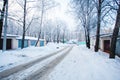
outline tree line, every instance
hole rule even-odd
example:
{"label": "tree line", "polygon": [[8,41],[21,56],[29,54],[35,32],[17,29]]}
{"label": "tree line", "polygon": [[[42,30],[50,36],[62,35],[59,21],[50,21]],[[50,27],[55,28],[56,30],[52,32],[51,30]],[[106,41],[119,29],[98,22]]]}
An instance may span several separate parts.
{"label": "tree line", "polygon": [[[37,46],[39,40],[42,39],[46,39],[47,42],[49,42],[51,41],[59,43],[60,41],[64,43],[64,42],[70,38],[69,36],[70,32],[67,27],[69,26],[65,23],[65,21],[58,19],[53,21],[53,20],[48,19],[44,18],[46,17],[46,13],[50,11],[49,10],[54,8],[58,6],[59,6],[59,4],[53,0],[2,0],[3,4],[1,9],[0,10],[1,15],[0,16],[0,39],[2,39],[1,37],[2,35],[4,23],[5,9],[6,11],[5,5],[6,7],[6,2],[9,2],[8,15],[8,24],[9,26],[7,27],[8,31],[7,32],[11,34],[22,35],[22,42],[21,49],[25,48],[24,47],[25,36],[33,36],[38,38],[36,43],[35,46]],[[17,7],[16,9],[13,7]]]}
{"label": "tree line", "polygon": [[[76,15],[76,17],[81,25],[82,26],[83,26],[85,34],[86,45],[89,49],[90,47],[90,33],[92,30],[96,31],[96,37],[94,49],[95,52],[98,52],[100,43],[100,34],[101,26],[102,28],[104,24],[110,24],[109,20],[108,19],[108,17],[110,17],[109,19],[112,19],[114,22],[115,20],[114,27],[111,40],[110,50],[110,54],[109,58],[115,58],[115,56],[116,44],[119,33],[120,25],[120,0],[71,0],[72,5],[72,9],[73,8]],[[114,16],[112,15],[116,15],[116,17]]]}

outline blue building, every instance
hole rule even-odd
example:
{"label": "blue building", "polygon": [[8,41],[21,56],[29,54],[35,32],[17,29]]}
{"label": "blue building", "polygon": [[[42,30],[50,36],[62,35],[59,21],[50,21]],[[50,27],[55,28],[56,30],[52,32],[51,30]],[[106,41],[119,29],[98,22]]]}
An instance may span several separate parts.
{"label": "blue building", "polygon": [[[36,43],[38,38],[33,37],[25,36],[24,47],[35,46]],[[40,46],[45,46],[46,42],[44,39],[40,39],[37,46],[40,47],[38,46],[42,47]],[[22,40],[22,36],[21,36],[17,38],[18,42],[18,48],[22,47],[21,46]]]}

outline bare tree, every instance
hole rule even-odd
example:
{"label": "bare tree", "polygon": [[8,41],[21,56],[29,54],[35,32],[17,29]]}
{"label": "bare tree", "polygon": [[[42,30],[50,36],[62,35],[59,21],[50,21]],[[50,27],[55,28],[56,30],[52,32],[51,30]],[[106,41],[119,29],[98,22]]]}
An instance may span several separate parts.
{"label": "bare tree", "polygon": [[60,41],[60,25],[57,25],[57,43],[61,42]]}
{"label": "bare tree", "polygon": [[98,0],[97,11],[97,20],[98,18],[97,22],[97,26],[96,37],[95,48],[95,52],[98,52],[99,48],[100,36],[100,32],[101,20],[101,12],[103,0]]}
{"label": "bare tree", "polygon": [[[31,2],[33,3],[35,1],[31,0],[27,0],[19,1],[21,0],[16,0],[16,1],[18,4],[23,10],[23,17],[19,19],[21,20],[16,20],[20,22],[19,24],[22,26],[23,26],[22,33],[23,31],[22,36],[22,40],[21,49],[25,48],[24,47],[24,44],[26,32],[30,26],[32,22],[34,20],[33,16],[30,22],[29,23],[28,25],[27,22],[29,20],[26,20],[27,18],[28,13],[31,13],[29,11],[34,7],[28,6],[26,5]],[[17,19],[11,18],[15,20]],[[16,16],[17,16],[17,15],[16,14]],[[22,23],[22,24],[21,25],[21,23]]]}
{"label": "bare tree", "polygon": [[23,25],[23,31],[22,40],[22,44],[21,49],[25,48],[24,47],[25,34],[25,30],[26,22],[26,2],[27,4],[26,0],[24,0],[24,12]]}
{"label": "bare tree", "polygon": [[48,21],[44,23],[44,26],[42,30],[42,34],[44,31],[45,35],[44,33],[45,37],[45,40],[48,42],[52,42],[50,41],[57,42],[59,43],[61,40],[64,44],[65,40],[66,38],[67,40],[68,35],[67,37],[67,32],[70,32],[67,30],[67,26],[65,22],[65,21],[58,19],[54,21],[50,20],[48,20]]}
{"label": "bare tree", "polygon": [[96,40],[94,48],[95,53],[96,51],[97,53],[99,49],[100,39],[100,31],[102,20],[103,22],[105,17],[109,12],[111,10],[108,6],[109,1],[105,0],[93,0],[96,6],[97,14],[97,25],[96,36]]}
{"label": "bare tree", "polygon": [[66,38],[67,38],[66,34],[68,29],[66,28],[68,27],[66,23],[63,21],[61,21],[61,34],[59,35],[61,35],[60,39],[62,43],[65,43]]}
{"label": "bare tree", "polygon": [[[52,36],[53,40],[54,44],[56,42],[56,38],[57,34],[53,34],[53,38]],[[54,28],[54,33],[56,31]]]}
{"label": "bare tree", "polygon": [[117,39],[120,27],[120,1],[118,0],[119,1],[115,0],[114,0],[118,6],[117,13],[116,20],[113,32],[111,42],[111,47],[110,51],[111,49],[110,56],[108,57],[112,58],[115,58],[115,54],[116,46]]}
{"label": "bare tree", "polygon": [[46,21],[44,24],[43,30],[45,39],[47,42],[47,43],[52,41],[52,38],[55,32],[54,33],[55,26],[54,22],[50,19],[51,20]]}
{"label": "bare tree", "polygon": [[92,20],[93,18],[91,17],[95,17],[92,15],[94,14],[93,11],[94,10],[93,1],[91,0],[73,0],[74,4],[75,2],[75,7],[73,8],[77,9],[74,11],[77,13],[77,17],[80,21],[80,25],[82,22],[82,25],[84,29],[85,35],[86,47],[90,48],[90,33],[91,21],[94,21]]}
{"label": "bare tree", "polygon": [[63,35],[62,40],[63,38],[62,42],[65,43],[65,39],[66,29],[64,26],[63,31]]}
{"label": "bare tree", "polygon": [[40,27],[39,29],[41,30],[39,30],[38,39],[36,43],[35,45],[36,47],[38,43],[40,38],[41,38],[41,31],[43,23],[44,10],[45,5],[44,0],[42,0],[41,5],[41,9],[42,9],[41,14]]}
{"label": "bare tree", "polygon": [[[45,12],[50,9],[57,6],[58,4],[54,2],[56,1],[50,0],[41,0],[40,3],[41,1],[41,5],[37,8],[41,8],[41,15],[40,26],[39,30],[40,28],[38,35],[38,39],[35,46],[37,46],[38,43],[40,38],[41,38],[42,29],[43,25],[43,21]],[[43,34],[44,36],[44,33]]]}

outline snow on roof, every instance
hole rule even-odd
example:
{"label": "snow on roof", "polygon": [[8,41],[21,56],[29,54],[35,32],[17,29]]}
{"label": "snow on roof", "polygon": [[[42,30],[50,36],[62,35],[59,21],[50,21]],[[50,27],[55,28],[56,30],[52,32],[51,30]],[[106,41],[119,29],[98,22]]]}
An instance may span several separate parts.
{"label": "snow on roof", "polygon": [[[15,37],[17,39],[22,39],[22,36],[18,35],[8,34],[5,35],[8,37]],[[25,39],[30,40],[37,40],[38,38],[27,36],[25,36]],[[2,33],[2,38],[4,35],[4,33]],[[44,42],[44,39],[39,39],[42,41],[43,40]]]}
{"label": "snow on roof", "polygon": [[112,37],[112,33],[107,33],[109,34],[100,34],[100,37]]}
{"label": "snow on roof", "polygon": [[[7,34],[5,35],[8,37],[18,37],[19,35]],[[2,38],[4,35],[4,33],[2,33]]]}
{"label": "snow on roof", "polygon": [[[112,37],[112,33],[108,33],[106,34],[100,34],[100,36],[101,38],[106,37]],[[91,37],[95,38],[97,36],[95,35]],[[117,36],[120,37],[120,34]]]}
{"label": "snow on roof", "polygon": [[[37,40],[38,38],[27,36],[25,36],[25,39],[30,40]],[[22,39],[22,36],[18,36],[20,37],[17,37],[17,39]],[[39,40],[43,40],[45,39],[41,39]]]}

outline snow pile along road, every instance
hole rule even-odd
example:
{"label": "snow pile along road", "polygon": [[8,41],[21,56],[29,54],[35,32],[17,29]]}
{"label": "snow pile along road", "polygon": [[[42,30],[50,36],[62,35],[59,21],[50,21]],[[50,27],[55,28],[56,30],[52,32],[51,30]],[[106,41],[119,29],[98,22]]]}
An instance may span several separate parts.
{"label": "snow pile along road", "polygon": [[75,46],[73,49],[65,59],[58,65],[57,66],[53,71],[53,72],[49,74],[49,76],[45,79],[43,80],[120,80],[120,58],[113,59],[109,59],[108,56],[109,55],[102,52],[98,52],[96,53],[90,50],[89,50],[84,46]]}
{"label": "snow pile along road", "polygon": [[[51,56],[44,59],[38,61],[36,64],[32,63],[29,65],[25,65],[23,66],[19,65],[21,66],[17,66],[17,68],[13,68],[12,70],[8,70],[1,73],[0,74],[0,80],[39,80],[39,78],[40,78],[50,71],[51,71],[52,67],[53,69],[55,65],[56,66],[69,52],[72,48],[72,46],[70,47],[69,45],[69,47],[62,49],[62,52],[61,50],[56,52],[55,53],[55,54]],[[19,69],[20,68],[22,69],[16,72],[14,72],[15,69]],[[28,66],[30,67],[27,67]]]}
{"label": "snow pile along road", "polygon": [[[50,43],[45,46],[43,47],[34,47],[32,46],[21,50],[21,49],[7,51],[3,53],[2,52],[1,50],[0,55],[0,72],[6,69],[8,69],[17,65],[22,64],[26,62],[28,62],[35,59],[39,57],[42,57],[50,54],[51,53],[52,53],[64,48],[66,46],[68,46],[61,43],[60,44],[54,43]],[[55,48],[58,47],[59,47],[59,49]]]}

